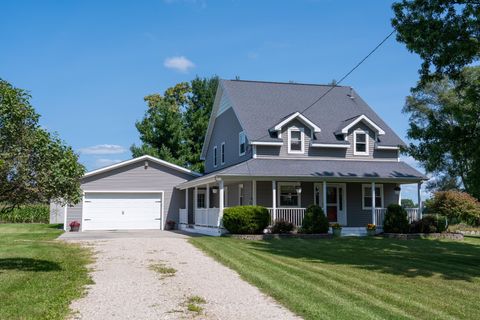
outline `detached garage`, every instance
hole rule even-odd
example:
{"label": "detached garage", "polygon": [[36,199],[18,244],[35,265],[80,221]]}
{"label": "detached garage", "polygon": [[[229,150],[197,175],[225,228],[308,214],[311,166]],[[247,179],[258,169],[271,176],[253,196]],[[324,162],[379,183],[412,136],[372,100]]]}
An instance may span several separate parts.
{"label": "detached garage", "polygon": [[63,223],[68,228],[69,222],[76,221],[81,223],[81,231],[92,230],[163,229],[167,220],[173,220],[178,223],[179,204],[184,204],[184,192],[175,188],[178,184],[198,177],[200,174],[162,160],[149,156],[143,156],[87,173],[82,179],[81,187],[83,191],[83,201],[74,206],[60,207],[54,203],[51,204],[51,223]]}

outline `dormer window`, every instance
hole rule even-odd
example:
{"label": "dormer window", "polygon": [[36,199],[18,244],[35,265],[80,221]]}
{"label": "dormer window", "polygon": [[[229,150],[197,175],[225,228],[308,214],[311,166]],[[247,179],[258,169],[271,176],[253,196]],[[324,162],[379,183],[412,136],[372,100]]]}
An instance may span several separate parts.
{"label": "dormer window", "polygon": [[245,155],[246,151],[246,139],[245,132],[243,131],[239,133],[239,156],[241,156]]}
{"label": "dormer window", "polygon": [[303,129],[297,128],[290,128],[288,131],[288,153],[304,153],[304,138]]}
{"label": "dormer window", "polygon": [[217,167],[218,163],[217,147],[216,145],[213,150],[213,161],[214,167]]}
{"label": "dormer window", "polygon": [[358,130],[354,132],[354,155],[368,155],[368,133],[364,131]]}

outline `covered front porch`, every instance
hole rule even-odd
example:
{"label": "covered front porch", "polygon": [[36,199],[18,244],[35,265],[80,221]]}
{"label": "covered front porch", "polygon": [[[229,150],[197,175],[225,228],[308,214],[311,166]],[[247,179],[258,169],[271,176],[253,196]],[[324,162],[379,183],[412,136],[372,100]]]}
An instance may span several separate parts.
{"label": "covered front porch", "polygon": [[[185,203],[179,214],[180,229],[213,235],[218,235],[226,231],[222,229],[222,218],[224,208],[241,205],[259,205],[268,208],[271,219],[271,224],[279,220],[286,220],[299,227],[302,223],[306,208],[312,204],[320,205],[331,223],[338,223],[343,226],[342,235],[361,235],[366,233],[365,226],[370,223],[377,225],[377,230],[381,232],[387,205],[394,203],[400,204],[402,184],[412,183],[412,181],[398,180],[399,181],[385,180],[368,181],[362,180],[328,179],[283,178],[278,179],[273,178],[235,177],[216,177],[212,179],[198,179],[197,184],[185,185]],[[417,182],[417,194],[419,207],[407,209],[408,217],[410,221],[421,219],[421,209],[422,200],[420,194],[421,182]]]}

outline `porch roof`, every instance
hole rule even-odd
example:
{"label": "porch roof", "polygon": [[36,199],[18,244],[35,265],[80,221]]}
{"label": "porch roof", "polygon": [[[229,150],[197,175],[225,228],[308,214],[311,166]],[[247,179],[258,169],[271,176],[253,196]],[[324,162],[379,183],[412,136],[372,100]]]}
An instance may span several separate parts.
{"label": "porch roof", "polygon": [[418,182],[429,179],[424,175],[404,162],[390,161],[376,161],[372,160],[368,161],[348,160],[309,160],[287,159],[257,159],[249,160],[222,170],[216,171],[190,181],[181,184],[176,188],[183,189],[206,183],[211,183],[218,179],[249,178],[289,179],[324,180],[331,181],[335,180],[352,181],[393,181],[399,183],[409,183]]}

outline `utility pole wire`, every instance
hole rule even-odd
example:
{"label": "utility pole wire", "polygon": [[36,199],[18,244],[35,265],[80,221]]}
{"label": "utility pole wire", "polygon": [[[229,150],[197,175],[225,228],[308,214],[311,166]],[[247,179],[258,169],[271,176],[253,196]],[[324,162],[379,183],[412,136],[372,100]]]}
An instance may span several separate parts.
{"label": "utility pole wire", "polygon": [[364,62],[379,48],[394,34],[396,30],[394,29],[372,50],[359,62],[348,72],[337,82],[330,87],[327,91],[311,104],[302,111],[300,113],[302,114],[309,109],[318,102],[337,86],[339,84],[344,80],[353,72]]}

